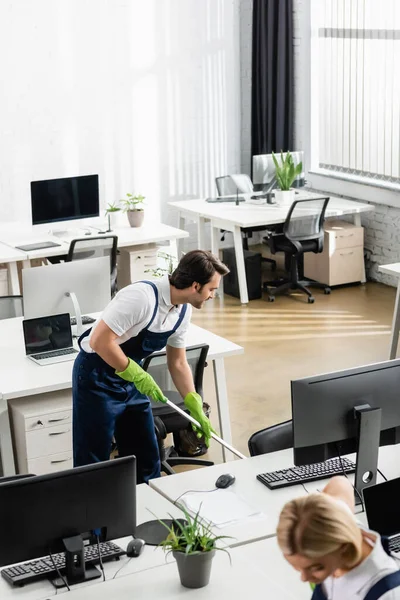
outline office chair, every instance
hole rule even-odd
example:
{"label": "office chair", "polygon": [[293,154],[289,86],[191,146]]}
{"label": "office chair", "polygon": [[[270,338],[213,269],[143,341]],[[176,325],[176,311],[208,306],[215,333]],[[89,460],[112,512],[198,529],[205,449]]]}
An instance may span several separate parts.
{"label": "office chair", "polygon": [[286,449],[293,447],[293,430],[292,419],[284,422],[274,425],[256,432],[248,439],[248,447],[250,456],[256,456]]}
{"label": "office chair", "polygon": [[16,317],[23,316],[23,298],[20,294],[15,296],[4,296],[0,297],[0,320],[5,319]]}
{"label": "office chair", "polygon": [[[179,465],[212,466],[213,462],[193,457],[179,456],[180,436],[179,432],[188,430],[188,421],[168,406],[162,403],[151,401],[160,456],[161,470],[168,475],[175,474],[173,467]],[[171,390],[172,385],[168,384],[169,374],[165,362],[166,352],[152,354],[143,361],[143,369],[149,372],[163,391],[164,395],[175,404],[186,411],[183,399],[175,389]],[[195,385],[195,391],[203,397],[203,375],[209,346],[204,344],[187,348],[186,352],[187,360],[192,371]],[[164,441],[168,433],[173,433],[174,446],[165,448]]]}
{"label": "office chair", "polygon": [[[226,196],[244,193],[249,194],[254,193],[254,190],[252,182],[249,176],[245,174],[236,174],[232,175],[222,176],[215,178],[216,187],[217,187],[218,196]],[[243,246],[244,250],[249,250],[248,239],[252,237],[253,232],[260,231],[265,231],[266,227],[262,226],[258,227],[241,228],[243,239]],[[276,270],[276,261],[270,258],[262,257],[262,261],[270,263],[272,270]],[[222,229],[222,239],[223,240],[226,232]]]}
{"label": "office chair", "polygon": [[[268,292],[270,302],[274,301],[276,296],[292,289],[299,289],[307,294],[309,303],[314,303],[314,298],[311,292],[306,286],[312,286],[324,289],[325,294],[329,294],[331,290],[327,285],[311,280],[304,280],[303,275],[303,256],[305,252],[319,253],[323,251],[324,239],[324,231],[323,226],[325,213],[329,198],[317,198],[313,199],[299,200],[293,202],[290,209],[283,227],[283,233],[270,232],[268,236],[264,237],[264,241],[269,247],[272,253],[285,252],[285,265],[290,260],[289,277],[285,280],[265,282],[264,287]],[[269,291],[268,287],[275,287],[274,292]]]}
{"label": "office chair", "polygon": [[75,239],[71,241],[68,254],[66,258],[66,263],[75,260],[93,258],[106,256],[110,256],[110,272],[111,296],[114,296],[117,290],[117,255],[118,237],[114,235],[107,236],[83,238]]}

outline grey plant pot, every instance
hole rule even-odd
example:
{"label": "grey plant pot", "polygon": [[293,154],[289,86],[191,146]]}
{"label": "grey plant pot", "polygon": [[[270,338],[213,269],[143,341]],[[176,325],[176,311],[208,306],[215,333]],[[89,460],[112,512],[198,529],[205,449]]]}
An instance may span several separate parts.
{"label": "grey plant pot", "polygon": [[210,578],[212,560],[215,554],[215,550],[208,552],[201,552],[188,555],[182,552],[173,552],[173,555],[177,563],[181,584],[185,587],[195,589],[204,587],[208,585]]}
{"label": "grey plant pot", "polygon": [[139,227],[143,224],[144,216],[144,211],[145,210],[142,209],[138,210],[128,210],[127,213],[128,218],[130,226],[133,227]]}

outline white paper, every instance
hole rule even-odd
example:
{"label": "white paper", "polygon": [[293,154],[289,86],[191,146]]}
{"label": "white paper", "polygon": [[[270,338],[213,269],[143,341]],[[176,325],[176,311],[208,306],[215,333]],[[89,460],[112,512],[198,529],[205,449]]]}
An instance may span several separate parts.
{"label": "white paper", "polygon": [[219,489],[211,492],[195,492],[185,494],[179,501],[183,503],[190,513],[195,514],[200,510],[200,515],[202,519],[209,522],[217,527],[221,527],[256,516],[261,517],[262,513],[250,506],[236,494],[232,491]]}

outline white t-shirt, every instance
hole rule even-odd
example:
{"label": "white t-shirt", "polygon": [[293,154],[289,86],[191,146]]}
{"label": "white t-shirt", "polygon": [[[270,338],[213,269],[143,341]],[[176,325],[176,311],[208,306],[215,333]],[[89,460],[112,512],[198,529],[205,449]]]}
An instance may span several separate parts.
{"label": "white t-shirt", "polygon": [[[395,559],[387,554],[382,546],[380,536],[375,532],[364,529],[362,529],[363,533],[372,535],[374,539],[372,542],[365,534],[364,539],[373,546],[373,550],[365,560],[352,570],[342,576],[337,578],[329,577],[323,582],[323,589],[328,600],[360,600],[364,599],[368,591],[372,588],[374,584],[387,575],[398,570],[400,566]],[[400,600],[400,586],[387,592],[381,596],[381,600]]]}
{"label": "white t-shirt", "polygon": [[[93,326],[90,335],[83,339],[81,345],[83,350],[87,352],[94,352],[90,347],[90,338],[99,321],[103,320],[118,337],[116,341],[119,345],[131,338],[137,336],[143,329],[147,327],[152,317],[156,303],[155,291],[150,284],[142,282],[136,282],[120,290],[105,309],[102,314]],[[176,306],[171,304],[171,300],[169,278],[167,276],[153,282],[158,291],[158,309],[149,331],[157,333],[169,332],[176,326],[183,305]],[[190,322],[192,307],[188,304],[184,318],[175,333],[168,338],[167,343],[171,347],[182,348],[186,347],[186,335]]]}

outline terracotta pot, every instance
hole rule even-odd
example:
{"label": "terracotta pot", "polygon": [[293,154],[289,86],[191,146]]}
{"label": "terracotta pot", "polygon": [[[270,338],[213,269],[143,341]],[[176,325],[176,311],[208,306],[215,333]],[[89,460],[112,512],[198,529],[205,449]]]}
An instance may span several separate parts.
{"label": "terracotta pot", "polygon": [[144,216],[144,212],[143,208],[138,210],[128,210],[127,213],[128,218],[130,226],[133,227],[139,227],[143,224]]}

